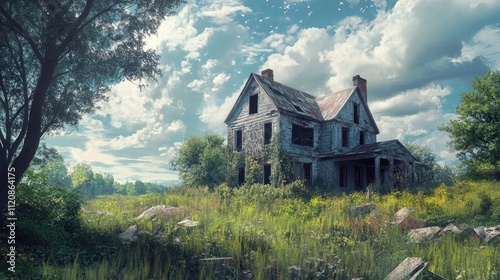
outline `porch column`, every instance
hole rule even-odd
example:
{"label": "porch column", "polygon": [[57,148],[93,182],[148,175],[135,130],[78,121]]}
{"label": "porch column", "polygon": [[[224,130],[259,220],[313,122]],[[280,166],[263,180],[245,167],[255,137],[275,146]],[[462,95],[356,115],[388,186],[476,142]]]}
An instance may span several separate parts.
{"label": "porch column", "polygon": [[377,155],[374,159],[374,163],[375,171],[374,169],[375,175],[375,187],[378,189],[380,185],[381,180],[380,179],[380,157],[378,156]]}
{"label": "porch column", "polygon": [[389,160],[389,164],[388,179],[388,184],[391,191],[393,191],[395,187],[395,183],[394,168],[394,158],[391,157]]}

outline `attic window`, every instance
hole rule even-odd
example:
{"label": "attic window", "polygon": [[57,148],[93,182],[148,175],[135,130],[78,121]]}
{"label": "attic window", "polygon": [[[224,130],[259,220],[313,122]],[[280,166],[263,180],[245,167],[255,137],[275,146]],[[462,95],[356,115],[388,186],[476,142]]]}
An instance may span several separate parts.
{"label": "attic window", "polygon": [[299,106],[295,105],[294,104],[295,109],[300,112],[304,112]]}
{"label": "attic window", "polygon": [[313,147],[314,139],[314,133],[313,128],[304,127],[299,125],[293,124],[292,127],[292,144],[294,144]]}
{"label": "attic window", "polygon": [[249,114],[256,114],[258,111],[258,94],[254,94],[249,97]]}

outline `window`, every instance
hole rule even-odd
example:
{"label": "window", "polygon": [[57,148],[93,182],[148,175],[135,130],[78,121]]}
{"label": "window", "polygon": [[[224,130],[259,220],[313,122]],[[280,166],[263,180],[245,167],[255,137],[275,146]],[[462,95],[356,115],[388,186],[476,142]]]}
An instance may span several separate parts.
{"label": "window", "polygon": [[271,143],[272,131],[272,123],[265,123],[264,126],[264,144],[268,144]]}
{"label": "window", "polygon": [[299,106],[295,105],[294,104],[295,109],[300,112],[304,112]]}
{"label": "window", "polygon": [[353,104],[353,112],[354,122],[355,124],[359,124],[359,105],[357,104]]}
{"label": "window", "polygon": [[242,130],[237,130],[236,133],[235,141],[234,146],[235,150],[240,151],[242,150]]}
{"label": "window", "polygon": [[258,112],[258,94],[254,94],[249,97],[249,114],[254,114]]}
{"label": "window", "polygon": [[356,191],[361,191],[362,189],[362,172],[361,167],[356,166],[354,170],[354,186]]}
{"label": "window", "polygon": [[309,128],[294,124],[292,126],[292,143],[294,144],[308,146],[313,147],[314,139],[314,132],[312,128]]}
{"label": "window", "polygon": [[264,184],[270,184],[271,180],[271,165],[269,164],[265,164],[263,167],[263,172],[264,176],[263,181]]}
{"label": "window", "polygon": [[363,131],[360,131],[359,138],[359,143],[360,145],[364,145],[365,143],[365,135]]}
{"label": "window", "polygon": [[347,187],[347,167],[345,166],[341,166],[339,169],[339,186],[342,187]]}
{"label": "window", "polygon": [[294,178],[295,180],[304,179],[308,185],[311,185],[312,181],[312,163],[308,163],[296,162],[294,164]]}
{"label": "window", "polygon": [[305,179],[307,184],[310,185],[311,185],[312,181],[312,163],[304,163],[303,166],[303,179]]}
{"label": "window", "polygon": [[349,143],[349,128],[345,127],[344,127],[342,129],[342,146],[344,147],[348,147]]}
{"label": "window", "polygon": [[238,170],[238,184],[240,185],[244,184],[245,180],[245,168],[243,167],[239,167]]}

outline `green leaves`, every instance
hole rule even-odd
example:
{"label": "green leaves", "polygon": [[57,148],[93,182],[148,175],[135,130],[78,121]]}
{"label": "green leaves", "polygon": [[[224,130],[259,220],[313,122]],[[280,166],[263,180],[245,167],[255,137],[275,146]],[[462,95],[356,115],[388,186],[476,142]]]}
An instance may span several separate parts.
{"label": "green leaves", "polygon": [[440,130],[450,133],[450,139],[449,146],[457,152],[457,156],[463,161],[469,171],[476,170],[478,168],[472,168],[473,165],[490,165],[494,170],[496,180],[500,180],[500,167],[498,163],[500,160],[500,74],[497,69],[496,71],[489,71],[484,78],[478,77],[472,82],[474,90],[473,91],[462,94],[462,102],[457,108],[458,118],[449,122],[441,127]]}

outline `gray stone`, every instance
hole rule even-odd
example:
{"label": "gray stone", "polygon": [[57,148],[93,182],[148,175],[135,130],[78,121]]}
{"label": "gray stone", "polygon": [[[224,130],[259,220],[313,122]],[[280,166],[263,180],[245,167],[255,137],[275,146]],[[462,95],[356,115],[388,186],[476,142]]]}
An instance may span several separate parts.
{"label": "gray stone", "polygon": [[408,234],[408,238],[409,242],[414,243],[421,243],[426,242],[432,240],[437,233],[441,231],[441,228],[437,226],[431,226],[433,227],[428,227],[416,229],[411,230]]}
{"label": "gray stone", "polygon": [[413,279],[417,279],[412,277],[418,276],[427,265],[421,258],[413,258],[407,257],[404,261],[399,264],[384,280],[396,280]]}
{"label": "gray stone", "polygon": [[365,216],[371,213],[376,210],[376,205],[372,203],[368,203],[360,206],[356,206],[356,207],[350,209],[350,212],[351,216]]}
{"label": "gray stone", "polygon": [[195,227],[199,225],[199,222],[190,220],[189,219],[185,219],[185,220],[178,222],[177,224],[181,226],[188,227]]}
{"label": "gray stone", "polygon": [[137,217],[136,216],[136,220],[149,219],[151,219],[159,217],[171,217],[179,215],[183,212],[182,208],[176,207],[167,207],[164,205],[158,205],[151,207],[146,210]]}
{"label": "gray stone", "polygon": [[396,212],[395,217],[396,220],[393,223],[394,226],[398,226],[399,225],[410,215],[416,210],[413,208],[404,207],[402,208]]}
{"label": "gray stone", "polygon": [[456,226],[450,223],[449,225],[445,227],[442,231],[448,233],[456,233],[458,234],[463,232],[464,231],[460,229]]}
{"label": "gray stone", "polygon": [[132,225],[126,230],[118,235],[119,238],[125,241],[132,241],[134,238],[134,236],[138,228],[137,225]]}
{"label": "gray stone", "polygon": [[486,243],[487,243],[494,239],[498,239],[497,236],[500,236],[500,230],[499,232],[500,226],[499,224],[499,226],[491,227],[485,227],[481,226],[476,228],[474,228],[474,232]]}

